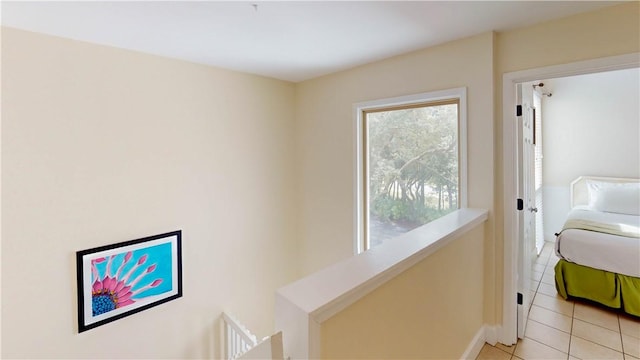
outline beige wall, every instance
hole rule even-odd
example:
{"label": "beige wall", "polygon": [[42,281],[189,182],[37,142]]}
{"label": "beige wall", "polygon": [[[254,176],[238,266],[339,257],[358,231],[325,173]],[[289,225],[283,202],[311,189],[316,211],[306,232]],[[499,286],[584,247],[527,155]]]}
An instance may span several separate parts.
{"label": "beige wall", "polygon": [[[2,28],[2,358],[203,358],[218,355],[218,317],[223,310],[232,312],[261,337],[273,331],[274,291],[295,278],[295,267],[288,266],[295,259],[293,158],[294,84],[117,49]],[[184,297],[78,335],[76,325],[75,251],[155,234],[183,229]]]}
{"label": "beige wall", "polygon": [[609,7],[596,11],[576,15],[510,31],[498,33],[497,42],[496,70],[501,82],[503,73],[552,65],[561,64],[596,58],[625,54],[638,51],[640,47],[640,2],[632,1],[625,4]]}
{"label": "beige wall", "polygon": [[502,232],[502,75],[508,72],[640,51],[639,3],[632,2],[625,4],[528,27],[495,34],[490,33],[445,44],[301,83],[297,87],[296,129],[300,211],[301,271],[306,274],[351,255],[353,250],[354,202],[353,186],[354,142],[352,104],[357,102],[462,86],[468,87],[469,159],[469,206],[491,209],[490,219],[485,227],[484,292],[484,321],[490,325],[502,322],[503,237]]}
{"label": "beige wall", "polygon": [[[507,72],[640,51],[639,3],[631,3],[498,34],[488,33],[430,48],[294,85],[289,83],[105,47],[2,28],[2,357],[207,357],[220,349],[209,343],[219,335],[211,330],[221,310],[231,310],[261,336],[272,330],[273,290],[301,274],[307,274],[353,254],[354,203],[354,142],[352,106],[356,102],[465,86],[468,90],[468,119],[469,205],[491,210],[483,235],[484,271],[484,323],[500,323],[502,306],[502,75]],[[76,335],[74,252],[82,249],[177,229],[183,229],[185,297],[80,335]],[[457,326],[477,330],[477,313]]]}
{"label": "beige wall", "polygon": [[[491,209],[493,205],[493,118],[492,95],[493,33],[482,35],[446,44],[301,83],[297,87],[296,129],[300,211],[301,270],[306,274],[353,255],[354,213],[354,168],[355,164],[353,103],[364,101],[467,86],[468,128],[468,160],[469,206]],[[491,243],[493,229],[490,220],[487,229],[487,237]]]}
{"label": "beige wall", "polygon": [[330,359],[459,359],[483,324],[483,308],[482,304],[483,290],[483,226],[480,225],[372,292],[325,322],[321,326],[321,358]]}

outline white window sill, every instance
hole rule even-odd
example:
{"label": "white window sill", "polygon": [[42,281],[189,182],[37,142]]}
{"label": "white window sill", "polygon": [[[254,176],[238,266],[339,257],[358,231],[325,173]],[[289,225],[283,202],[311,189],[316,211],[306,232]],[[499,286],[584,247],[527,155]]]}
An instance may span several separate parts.
{"label": "white window sill", "polygon": [[279,289],[277,293],[278,302],[285,301],[309,316],[308,320],[321,323],[345,308],[390,279],[416,264],[461,235],[487,220],[489,211],[482,209],[460,209],[365,252],[335,264]]}

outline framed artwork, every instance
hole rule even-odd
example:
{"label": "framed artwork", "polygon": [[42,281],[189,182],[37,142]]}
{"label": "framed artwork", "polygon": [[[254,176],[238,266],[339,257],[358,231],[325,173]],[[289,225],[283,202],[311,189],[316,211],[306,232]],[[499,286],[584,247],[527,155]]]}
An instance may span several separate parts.
{"label": "framed artwork", "polygon": [[80,251],[76,252],[78,315],[78,332],[82,332],[178,298],[182,296],[181,230]]}

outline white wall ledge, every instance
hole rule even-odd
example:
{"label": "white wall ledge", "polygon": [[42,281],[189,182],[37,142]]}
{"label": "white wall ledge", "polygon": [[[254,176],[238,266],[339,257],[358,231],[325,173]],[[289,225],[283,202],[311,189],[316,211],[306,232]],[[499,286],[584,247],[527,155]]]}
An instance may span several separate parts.
{"label": "white wall ledge", "polygon": [[319,356],[317,345],[311,338],[319,335],[319,324],[336,314],[387,281],[416,264],[461,235],[487,220],[489,211],[482,209],[467,209],[456,211],[360,254],[344,260],[279,289],[276,293],[276,331],[282,330],[284,334],[285,355],[295,358],[314,358]]}

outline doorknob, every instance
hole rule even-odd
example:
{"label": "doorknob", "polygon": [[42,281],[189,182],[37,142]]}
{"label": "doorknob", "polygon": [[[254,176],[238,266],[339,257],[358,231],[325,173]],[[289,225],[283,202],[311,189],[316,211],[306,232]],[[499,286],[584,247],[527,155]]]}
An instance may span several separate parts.
{"label": "doorknob", "polygon": [[529,208],[529,211],[536,213],[538,212],[538,209],[535,207],[531,208]]}

